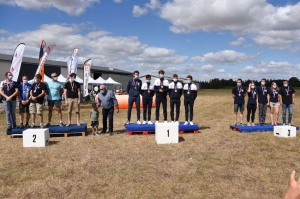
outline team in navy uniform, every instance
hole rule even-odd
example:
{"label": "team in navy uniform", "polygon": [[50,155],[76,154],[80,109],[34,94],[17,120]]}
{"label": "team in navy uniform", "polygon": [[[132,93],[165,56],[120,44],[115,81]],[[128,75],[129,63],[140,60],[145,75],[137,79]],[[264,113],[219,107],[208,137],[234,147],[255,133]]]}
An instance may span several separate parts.
{"label": "team in navy uniform", "polygon": [[232,96],[234,100],[234,125],[237,125],[237,114],[239,110],[240,112],[240,124],[243,125],[243,117],[244,107],[245,99],[244,99],[247,92],[246,88],[242,86],[242,81],[243,80],[239,79],[237,81],[237,86],[232,89]]}
{"label": "team in navy uniform", "polygon": [[142,84],[142,94],[143,112],[143,124],[153,124],[151,121],[151,112],[153,100],[154,92],[154,86],[151,82],[151,75],[147,74],[149,75],[146,75],[146,82]]}
{"label": "team in navy uniform", "polygon": [[[182,95],[182,85],[178,80],[178,76],[179,75],[175,74],[173,76],[173,81],[169,86],[170,106],[171,112],[170,110],[170,115],[172,123],[174,123],[174,121],[177,123],[178,123],[180,111],[180,107],[181,101],[180,99]],[[174,118],[174,109],[176,106],[176,114],[175,121]]]}
{"label": "team in navy uniform", "polygon": [[[193,79],[191,75],[188,75],[186,79],[187,79],[186,82],[188,82],[184,85],[183,89],[184,97],[185,115],[185,121],[184,125],[187,125],[188,123],[188,121],[190,121],[189,124],[192,125],[193,125],[193,116],[194,102],[197,97],[197,89],[196,85],[192,82]],[[187,116],[190,116],[190,120],[188,120],[189,117]]]}

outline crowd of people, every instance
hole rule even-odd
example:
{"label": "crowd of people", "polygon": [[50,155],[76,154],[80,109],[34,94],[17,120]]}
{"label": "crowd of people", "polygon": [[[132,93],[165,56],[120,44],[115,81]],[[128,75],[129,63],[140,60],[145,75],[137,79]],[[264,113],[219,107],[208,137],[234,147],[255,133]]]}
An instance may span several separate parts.
{"label": "crowd of people", "polygon": [[[243,114],[245,107],[245,97],[248,96],[247,107],[247,126],[255,126],[254,119],[255,121],[255,114],[258,107],[259,114],[259,125],[266,125],[266,121],[265,123],[268,106],[270,110],[270,117],[272,126],[278,125],[279,111],[280,107],[282,107],[282,121],[283,125],[291,125],[292,120],[293,108],[293,104],[295,104],[295,91],[289,84],[288,80],[283,80],[283,87],[279,88],[275,82],[271,82],[271,88],[266,87],[266,79],[262,78],[260,86],[256,86],[253,82],[248,85],[248,88],[242,86],[242,80],[240,79],[237,80],[237,86],[232,89],[232,96],[234,100],[234,125],[237,125],[237,115],[240,111],[240,125],[244,125],[243,120]],[[286,121],[286,114],[288,111],[288,121]]]}

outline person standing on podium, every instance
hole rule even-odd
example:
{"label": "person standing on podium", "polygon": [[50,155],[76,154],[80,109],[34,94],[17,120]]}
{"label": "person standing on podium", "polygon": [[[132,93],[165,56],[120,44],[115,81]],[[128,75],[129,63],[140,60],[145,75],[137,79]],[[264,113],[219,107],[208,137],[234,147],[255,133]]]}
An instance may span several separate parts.
{"label": "person standing on podium", "polygon": [[[247,112],[247,126],[255,126],[254,120],[255,118],[255,114],[257,107],[257,95],[256,88],[254,82],[251,82],[249,85],[247,92],[248,94]],[[250,121],[250,114],[251,116],[251,124]]]}
{"label": "person standing on podium", "polygon": [[188,75],[186,79],[186,83],[183,88],[184,97],[185,115],[185,121],[184,125],[187,125],[189,120],[188,119],[189,114],[190,116],[190,120],[189,124],[191,125],[195,125],[193,123],[193,116],[194,102],[197,97],[197,87],[193,82],[192,83],[193,79],[191,75]]}
{"label": "person standing on podium", "polygon": [[[175,74],[173,76],[173,81],[169,86],[170,106],[171,112],[170,110],[170,115],[172,123],[176,122],[177,123],[178,123],[180,112],[180,108],[181,100],[180,100],[182,93],[182,88],[183,88],[181,83],[179,82],[178,81],[178,76],[179,75]],[[176,116],[174,121],[174,108],[176,105]]]}
{"label": "person standing on podium", "polygon": [[279,98],[280,104],[282,107],[282,115],[283,125],[286,125],[286,111],[287,109],[289,114],[288,117],[288,125],[291,126],[293,110],[293,104],[295,104],[295,91],[289,84],[288,80],[284,80],[283,83],[283,87],[280,88],[279,93]]}
{"label": "person standing on podium", "polygon": [[279,107],[279,95],[278,93],[279,89],[276,83],[277,82],[272,82],[271,89],[270,88],[268,95],[268,105],[270,108],[270,117],[272,125],[275,126],[273,125],[277,126],[278,117]]}
{"label": "person standing on podium", "polygon": [[159,73],[159,78],[155,80],[154,87],[154,91],[156,95],[156,123],[160,122],[159,121],[159,118],[160,104],[162,104],[163,109],[164,123],[167,123],[167,94],[169,90],[169,84],[168,80],[164,79],[164,74],[166,73],[162,70],[160,70]]}
{"label": "person standing on podium", "polygon": [[133,78],[128,81],[127,86],[127,93],[129,94],[128,101],[128,107],[127,120],[126,124],[130,124],[131,114],[132,109],[134,102],[136,106],[137,118],[137,124],[141,124],[140,119],[140,98],[141,92],[142,82],[139,78],[139,71],[134,71],[133,74]]}
{"label": "person standing on podium", "polygon": [[[151,84],[151,75],[147,74],[149,75],[146,75],[146,82],[142,84],[142,93],[143,111],[143,124],[149,123],[147,124],[153,124],[151,121],[151,112],[153,99],[154,93],[154,86],[155,85]],[[148,118],[147,116],[147,111],[148,113]],[[147,120],[148,119],[148,122],[146,122]]]}
{"label": "person standing on podium", "polygon": [[258,102],[259,114],[259,122],[261,126],[266,125],[265,121],[267,109],[268,101],[268,96],[267,98],[269,91],[270,93],[269,88],[266,87],[266,80],[264,77],[261,81],[261,86],[259,87],[257,87]]}
{"label": "person standing on podium", "polygon": [[[31,96],[30,95],[31,84],[28,83],[28,78],[27,76],[23,76],[22,79],[23,82],[18,86],[19,90],[19,110],[20,124],[19,128],[21,129],[25,128],[23,127],[29,128],[29,121],[30,117],[29,108]],[[24,115],[26,112],[26,123],[24,127],[23,121],[24,123]]]}
{"label": "person standing on podium", "polygon": [[239,110],[240,112],[240,125],[244,126],[243,125],[243,117],[244,107],[246,91],[246,88],[242,86],[242,79],[238,79],[237,82],[237,86],[232,89],[232,96],[234,100],[234,124],[236,127],[237,123],[237,114]]}

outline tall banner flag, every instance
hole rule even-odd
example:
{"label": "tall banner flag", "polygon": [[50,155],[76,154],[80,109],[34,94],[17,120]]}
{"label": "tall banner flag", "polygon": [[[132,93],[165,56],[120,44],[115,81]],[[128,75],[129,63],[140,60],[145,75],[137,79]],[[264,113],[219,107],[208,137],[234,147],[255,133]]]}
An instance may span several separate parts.
{"label": "tall banner flag", "polygon": [[72,73],[77,73],[78,61],[78,48],[75,48],[73,51],[72,56],[70,56],[67,58],[68,74],[68,75]]}
{"label": "tall banner flag", "polygon": [[88,85],[90,74],[91,63],[91,59],[89,59],[85,61],[84,64],[84,83],[83,81],[84,96],[90,95],[89,94],[88,89]]}
{"label": "tall banner flag", "polygon": [[24,43],[20,43],[16,48],[13,55],[12,60],[11,66],[10,68],[10,72],[11,72],[13,76],[12,80],[14,81],[18,81],[18,78],[21,67],[23,55],[25,49],[25,45]]}
{"label": "tall banner flag", "polygon": [[[40,48],[39,59],[41,62],[41,59],[44,53],[44,47],[46,46],[46,42],[44,40],[43,38],[40,44]],[[44,82],[44,65],[42,65],[40,72],[40,73],[42,77],[42,82]]]}
{"label": "tall banner flag", "polygon": [[51,45],[49,46],[48,46],[44,53],[43,54],[43,55],[40,60],[37,70],[35,74],[40,74],[42,66],[44,66],[45,63],[49,55],[56,46],[57,45]]}

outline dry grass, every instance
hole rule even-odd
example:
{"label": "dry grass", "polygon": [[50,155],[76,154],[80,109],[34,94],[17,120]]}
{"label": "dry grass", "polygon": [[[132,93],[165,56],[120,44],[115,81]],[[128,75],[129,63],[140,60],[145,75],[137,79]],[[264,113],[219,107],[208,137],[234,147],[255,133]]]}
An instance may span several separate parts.
{"label": "dry grass", "polygon": [[[229,90],[205,90],[199,92],[195,107],[195,122],[200,124],[202,128],[200,134],[187,134],[182,136],[184,140],[178,144],[166,145],[157,145],[153,136],[125,136],[123,124],[126,120],[126,110],[121,110],[120,114],[115,114],[115,130],[120,133],[111,137],[104,135],[97,137],[88,136],[88,137],[51,138],[51,145],[44,148],[22,148],[22,138],[8,139],[5,134],[4,114],[1,113],[0,159],[0,198],[159,198],[257,198],[282,198],[287,186],[290,172],[295,169],[300,174],[299,156],[300,144],[299,139],[286,139],[274,137],[272,133],[260,133],[242,134],[229,130],[229,126],[232,122],[233,103]],[[299,107],[297,104],[294,109],[294,124],[300,124]],[[89,122],[87,109],[82,109],[82,121]],[[181,116],[183,122],[184,113],[182,103]],[[154,108],[151,116],[154,118]],[[133,111],[133,118],[135,118],[135,111]]]}

